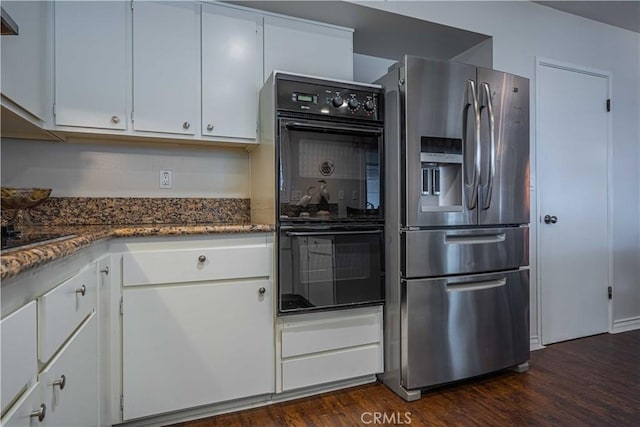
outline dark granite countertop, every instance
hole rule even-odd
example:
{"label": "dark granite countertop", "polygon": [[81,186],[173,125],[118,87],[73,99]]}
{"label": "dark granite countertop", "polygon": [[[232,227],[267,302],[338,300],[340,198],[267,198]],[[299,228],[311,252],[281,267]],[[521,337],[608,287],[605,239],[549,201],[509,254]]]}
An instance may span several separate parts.
{"label": "dark granite countertop", "polygon": [[161,224],[74,226],[52,226],[26,227],[21,231],[25,234],[62,234],[70,236],[52,241],[33,244],[27,247],[4,250],[0,255],[0,279],[4,281],[17,275],[24,271],[33,269],[55,260],[72,254],[100,240],[116,237],[172,236],[179,235],[196,235],[226,233],[238,233],[269,232],[274,231],[275,227],[270,225],[213,223],[211,224]]}

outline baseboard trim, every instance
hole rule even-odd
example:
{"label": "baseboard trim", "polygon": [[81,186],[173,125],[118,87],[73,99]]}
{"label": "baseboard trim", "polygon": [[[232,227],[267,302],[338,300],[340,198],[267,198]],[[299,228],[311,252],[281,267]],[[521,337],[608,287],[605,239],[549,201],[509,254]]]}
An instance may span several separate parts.
{"label": "baseboard trim", "polygon": [[618,333],[625,332],[633,330],[640,329],[640,316],[633,317],[623,319],[614,320],[612,330],[611,328],[610,333]]}
{"label": "baseboard trim", "polygon": [[541,344],[541,343],[538,336],[534,336],[530,337],[530,351],[540,350],[546,347]]}

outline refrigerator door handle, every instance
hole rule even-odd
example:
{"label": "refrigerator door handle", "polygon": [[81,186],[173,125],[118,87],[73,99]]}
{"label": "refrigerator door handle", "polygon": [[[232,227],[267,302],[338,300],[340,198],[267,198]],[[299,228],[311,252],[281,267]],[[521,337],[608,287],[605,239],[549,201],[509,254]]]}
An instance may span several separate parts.
{"label": "refrigerator door handle", "polygon": [[471,235],[445,235],[444,242],[445,244],[450,245],[459,244],[457,245],[474,244],[480,244],[497,243],[505,241],[506,237],[506,233],[501,233],[497,234]]}
{"label": "refrigerator door handle", "polygon": [[490,87],[488,83],[485,82],[481,84],[485,102],[488,114],[488,115],[490,146],[490,168],[487,186],[482,209],[485,210],[489,208],[491,204],[493,185],[495,175],[496,165],[495,127],[495,119]]}
{"label": "refrigerator door handle", "polygon": [[[465,92],[465,105],[463,111],[463,126],[464,156],[463,161],[465,166],[467,163],[467,126],[469,111],[469,107],[473,107],[474,125],[474,141],[475,145],[474,156],[474,165],[472,181],[469,185],[465,175],[465,187],[467,187],[467,191],[465,191],[465,197],[467,197],[467,208],[471,210],[475,209],[477,202],[477,197],[479,181],[480,167],[480,152],[481,148],[480,139],[480,113],[476,88],[474,80],[468,80]],[[471,196],[468,198],[468,190],[471,189]]]}
{"label": "refrigerator door handle", "polygon": [[457,292],[472,291],[476,291],[500,287],[506,285],[507,281],[505,277],[499,279],[479,281],[468,281],[464,282],[448,281],[446,283],[446,288],[447,292]]}

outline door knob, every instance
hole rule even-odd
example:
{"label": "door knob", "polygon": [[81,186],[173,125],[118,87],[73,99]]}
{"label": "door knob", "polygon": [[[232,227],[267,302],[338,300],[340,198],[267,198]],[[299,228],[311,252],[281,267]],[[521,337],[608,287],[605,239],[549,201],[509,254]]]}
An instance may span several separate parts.
{"label": "door knob", "polygon": [[557,216],[555,216],[545,215],[544,219],[544,223],[547,224],[553,224],[557,223],[558,219]]}

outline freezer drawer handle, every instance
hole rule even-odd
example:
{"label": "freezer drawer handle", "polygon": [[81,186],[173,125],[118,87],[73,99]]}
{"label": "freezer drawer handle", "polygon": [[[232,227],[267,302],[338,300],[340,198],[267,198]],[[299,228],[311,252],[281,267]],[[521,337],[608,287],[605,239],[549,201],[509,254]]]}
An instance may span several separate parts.
{"label": "freezer drawer handle", "polygon": [[447,292],[479,291],[480,290],[495,288],[500,287],[506,285],[506,278],[501,278],[501,279],[482,281],[478,281],[457,283],[453,283],[447,282]]}
{"label": "freezer drawer handle", "polygon": [[480,244],[497,243],[505,241],[506,235],[504,232],[499,234],[477,235],[445,235],[445,244],[451,245],[458,244],[456,245],[473,244]]}

